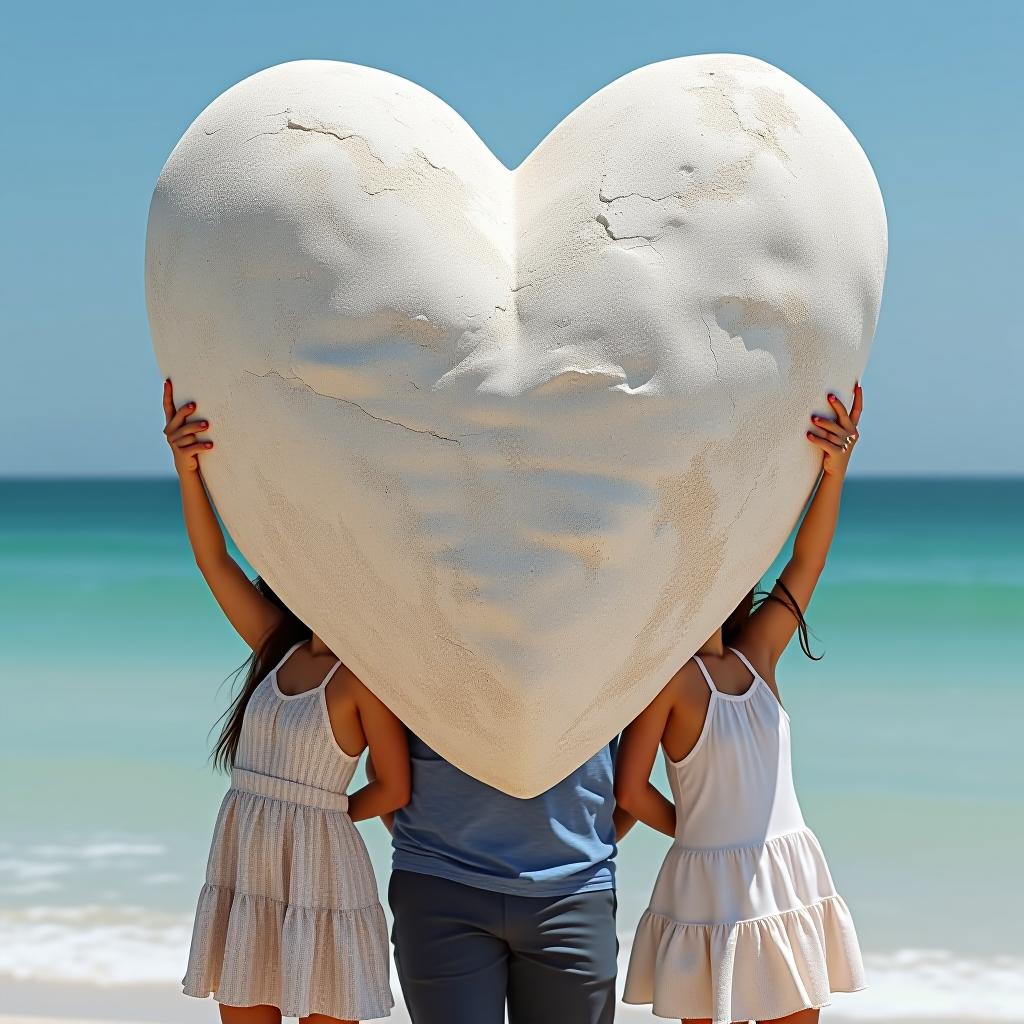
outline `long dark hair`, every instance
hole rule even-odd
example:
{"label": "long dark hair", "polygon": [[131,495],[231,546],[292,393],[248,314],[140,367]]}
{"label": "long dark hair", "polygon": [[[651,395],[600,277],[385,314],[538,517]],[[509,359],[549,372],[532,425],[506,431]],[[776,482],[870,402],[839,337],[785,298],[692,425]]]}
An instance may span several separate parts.
{"label": "long dark hair", "polygon": [[820,660],[824,655],[815,655],[811,652],[809,644],[809,629],[804,616],[797,602],[781,578],[777,578],[776,583],[783,593],[784,597],[755,588],[750,591],[726,620],[722,627],[723,645],[727,647],[735,643],[747,623],[751,614],[766,601],[775,601],[785,606],[796,617],[798,625],[797,629],[801,650],[811,660]]}
{"label": "long dark hair", "polygon": [[259,648],[253,651],[232,675],[235,681],[242,680],[241,685],[226,711],[218,720],[224,724],[211,754],[214,767],[228,772],[233,766],[239,742],[244,714],[250,698],[258,685],[293,645],[312,638],[312,631],[288,609],[264,580],[257,576],[252,582],[256,590],[283,613],[276,625],[264,638]]}

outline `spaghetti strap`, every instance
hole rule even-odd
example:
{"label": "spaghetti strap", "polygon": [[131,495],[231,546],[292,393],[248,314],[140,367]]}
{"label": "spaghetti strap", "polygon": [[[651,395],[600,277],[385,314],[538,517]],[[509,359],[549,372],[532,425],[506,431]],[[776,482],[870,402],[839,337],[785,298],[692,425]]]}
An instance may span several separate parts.
{"label": "spaghetti strap", "polygon": [[719,692],[703,662],[699,656],[694,655],[693,658],[704,678],[711,692],[715,693]]}
{"label": "spaghetti strap", "polygon": [[330,681],[342,665],[342,660],[338,659],[333,667],[328,672],[321,683],[318,688],[326,688]]}
{"label": "spaghetti strap", "polygon": [[736,655],[739,659],[751,673],[754,681],[761,679],[760,675],[745,655],[740,651],[730,646],[729,650]]}
{"label": "spaghetti strap", "polygon": [[[243,717],[229,791],[222,805],[208,859],[206,882],[200,893],[183,992],[192,997],[215,997],[230,1006],[275,1005],[291,1018],[354,1021],[386,1018],[394,1002],[389,988],[389,947],[386,924],[369,856],[348,811],[348,790],[361,758],[347,755],[332,733],[325,685],[291,695],[282,693],[270,674],[252,692]],[[306,678],[324,668],[326,683],[338,670],[340,659],[318,647],[321,653],[300,665]],[[280,665],[301,645],[295,644],[281,660]]]}
{"label": "spaghetti strap", "polygon": [[276,674],[297,649],[307,642],[306,640],[300,640],[289,649],[271,671],[271,674]]}

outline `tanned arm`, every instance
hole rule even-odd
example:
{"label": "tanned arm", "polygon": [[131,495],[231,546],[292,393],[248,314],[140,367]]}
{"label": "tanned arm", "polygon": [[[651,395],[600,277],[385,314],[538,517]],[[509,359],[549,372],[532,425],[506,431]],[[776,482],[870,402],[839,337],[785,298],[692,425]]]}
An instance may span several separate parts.
{"label": "tanned arm", "polygon": [[623,732],[617,753],[615,772],[615,796],[617,805],[625,814],[671,837],[675,836],[676,822],[676,808],[649,780],[673,702],[674,690],[671,683],[654,700]]}
{"label": "tanned arm", "polygon": [[853,406],[849,412],[835,394],[827,396],[835,418],[812,416],[813,429],[807,432],[808,440],[822,450],[822,473],[794,541],[793,555],[779,576],[786,589],[776,585],[771,592],[775,600],[767,600],[753,613],[739,640],[745,654],[773,679],[776,665],[798,626],[798,619],[791,609],[790,594],[801,614],[805,612],[824,567],[835,534],[846,473],[854,446],[859,436],[859,423],[863,407],[863,392],[859,383],[855,385]]}
{"label": "tanned arm", "polygon": [[215,599],[234,628],[251,649],[257,650],[281,617],[280,610],[262,596],[228,552],[224,536],[202,479],[200,459],[213,449],[213,441],[198,436],[209,431],[209,423],[203,419],[189,419],[197,410],[194,401],[175,408],[172,382],[166,379],[163,390],[163,405],[166,423],[164,433],[172,452],[179,481],[184,521],[196,563]]}
{"label": "tanned arm", "polygon": [[357,695],[357,706],[361,724],[367,740],[368,748],[366,767],[368,783],[349,798],[349,814],[353,822],[380,816],[390,831],[393,825],[393,811],[408,804],[411,794],[411,769],[406,730],[400,720],[373,694],[360,682]]}

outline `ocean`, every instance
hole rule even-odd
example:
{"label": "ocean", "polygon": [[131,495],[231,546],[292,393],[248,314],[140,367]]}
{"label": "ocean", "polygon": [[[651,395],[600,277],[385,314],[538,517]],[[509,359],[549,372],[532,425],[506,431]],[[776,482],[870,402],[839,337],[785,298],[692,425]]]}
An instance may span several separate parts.
{"label": "ocean", "polygon": [[[841,1019],[1024,1020],[1024,634],[1024,480],[850,480],[838,537],[808,617],[822,662],[808,662],[794,647],[786,655],[778,677],[793,721],[797,783],[805,813],[827,853],[837,884],[852,909],[868,960],[871,990],[836,1001]],[[0,1002],[5,1012],[46,1011],[59,991],[90,992],[90,1014],[137,1019],[215,1019],[209,1004],[149,1015],[131,1001],[142,986],[166,994],[181,975],[210,832],[226,781],[209,767],[211,727],[230,699],[226,679],[246,653],[208,594],[189,554],[173,480],[0,481],[0,679]],[[639,825],[619,849],[620,932],[625,951],[667,843]],[[386,884],[389,844],[380,823],[361,825],[382,885]]]}

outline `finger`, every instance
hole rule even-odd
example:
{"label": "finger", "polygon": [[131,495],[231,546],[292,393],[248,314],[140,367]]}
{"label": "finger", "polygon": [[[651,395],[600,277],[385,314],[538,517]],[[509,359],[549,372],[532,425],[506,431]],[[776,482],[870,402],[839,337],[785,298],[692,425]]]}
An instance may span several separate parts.
{"label": "finger", "polygon": [[195,410],[196,406],[194,402],[190,402],[179,407],[167,424],[165,428],[164,433],[169,437],[184,424],[186,420]]}
{"label": "finger", "polygon": [[172,443],[177,443],[182,437],[189,436],[194,436],[205,431],[209,428],[209,424],[206,420],[188,421],[175,431],[169,435],[168,440]]}
{"label": "finger", "polygon": [[810,442],[828,453],[835,454],[839,454],[843,451],[842,446],[835,443],[817,434],[812,431],[808,431],[806,435]]}
{"label": "finger", "polygon": [[825,436],[837,438],[845,438],[847,432],[834,420],[816,415],[812,415],[811,420],[815,427],[820,431],[824,432]]}
{"label": "finger", "polygon": [[828,397],[829,403],[836,415],[839,423],[847,433],[852,433],[854,425],[850,419],[847,409],[843,402],[839,399],[837,395],[830,393]]}
{"label": "finger", "polygon": [[200,441],[176,449],[183,454],[190,454],[199,455],[213,448],[213,442],[207,441]]}
{"label": "finger", "polygon": [[175,409],[173,399],[173,387],[170,378],[164,380],[162,402],[165,415],[165,423],[169,423],[175,413]]}
{"label": "finger", "polygon": [[863,408],[863,390],[858,380],[854,387],[854,398],[851,413],[851,419],[854,425],[858,425]]}

